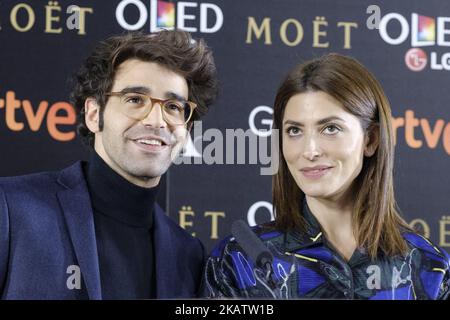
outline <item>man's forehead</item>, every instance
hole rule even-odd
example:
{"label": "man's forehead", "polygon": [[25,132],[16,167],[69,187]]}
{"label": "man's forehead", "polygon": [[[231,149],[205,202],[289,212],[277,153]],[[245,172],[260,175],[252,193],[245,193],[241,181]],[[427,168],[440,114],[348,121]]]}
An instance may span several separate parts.
{"label": "man's forehead", "polygon": [[116,77],[125,75],[129,73],[141,73],[145,75],[147,70],[153,70],[151,71],[156,72],[167,75],[176,76],[184,79],[184,76],[180,74],[175,71],[170,67],[158,62],[154,61],[146,61],[139,59],[135,58],[131,58],[124,61],[117,66],[115,72]]}
{"label": "man's forehead", "polygon": [[117,70],[114,79],[113,87],[115,91],[121,91],[127,88],[137,88],[136,92],[147,94],[155,94],[171,96],[176,95],[187,100],[188,90],[187,80],[182,76],[174,72],[162,65],[155,62],[147,62],[135,59],[129,59],[122,63]]}

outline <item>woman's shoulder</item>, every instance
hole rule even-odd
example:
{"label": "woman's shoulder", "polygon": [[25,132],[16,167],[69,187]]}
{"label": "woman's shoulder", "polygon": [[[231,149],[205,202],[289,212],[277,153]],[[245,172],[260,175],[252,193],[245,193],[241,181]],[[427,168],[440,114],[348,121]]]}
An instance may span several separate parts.
{"label": "woman's shoulder", "polygon": [[406,232],[402,235],[409,245],[411,249],[415,249],[420,251],[430,258],[435,259],[441,260],[448,266],[450,266],[450,255],[443,249],[433,243],[430,239],[415,232]]}

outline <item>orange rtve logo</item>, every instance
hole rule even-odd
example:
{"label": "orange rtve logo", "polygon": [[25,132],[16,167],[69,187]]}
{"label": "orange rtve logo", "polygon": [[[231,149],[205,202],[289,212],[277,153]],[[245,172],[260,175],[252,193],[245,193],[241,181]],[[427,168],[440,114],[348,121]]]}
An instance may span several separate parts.
{"label": "orange rtve logo", "polygon": [[[17,121],[16,116],[17,109],[22,109],[25,115],[25,119],[30,129],[35,132],[39,130],[44,122],[44,118],[46,118],[46,127],[48,132],[53,139],[64,142],[69,141],[74,139],[76,135],[74,130],[67,132],[59,131],[58,126],[66,125],[70,126],[75,124],[76,120],[76,112],[72,105],[67,102],[57,102],[49,106],[49,102],[44,100],[39,103],[36,111],[33,110],[33,106],[29,100],[17,100],[14,91],[7,91],[5,99],[0,99],[0,109],[5,108],[5,121],[8,128],[13,131],[22,131],[26,125],[22,122]],[[64,111],[65,115],[61,115]]]}

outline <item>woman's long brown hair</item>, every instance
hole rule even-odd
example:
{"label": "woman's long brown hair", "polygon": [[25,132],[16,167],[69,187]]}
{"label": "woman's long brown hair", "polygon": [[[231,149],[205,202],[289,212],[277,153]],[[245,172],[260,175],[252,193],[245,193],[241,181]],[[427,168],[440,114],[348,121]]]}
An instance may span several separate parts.
{"label": "woman's long brown hair", "polygon": [[[358,246],[366,249],[371,258],[375,258],[380,250],[390,256],[405,254],[408,249],[406,242],[402,236],[401,231],[411,230],[407,224],[400,216],[395,202],[393,182],[394,141],[391,123],[391,111],[389,102],[377,80],[366,68],[353,58],[336,54],[329,54],[320,58],[301,64],[292,70],[278,89],[274,105],[274,129],[282,130],[282,123],[287,102],[294,95],[307,92],[322,91],[333,97],[342,104],[345,110],[358,118],[366,134],[378,134],[379,145],[373,156],[364,158],[363,167],[353,185],[354,194],[353,229]],[[279,159],[279,169],[273,180],[273,201],[276,217],[276,227],[280,230],[305,230],[305,222],[302,216],[301,202],[306,197],[297,185],[288,169],[282,150],[283,136],[280,130],[278,145]]]}

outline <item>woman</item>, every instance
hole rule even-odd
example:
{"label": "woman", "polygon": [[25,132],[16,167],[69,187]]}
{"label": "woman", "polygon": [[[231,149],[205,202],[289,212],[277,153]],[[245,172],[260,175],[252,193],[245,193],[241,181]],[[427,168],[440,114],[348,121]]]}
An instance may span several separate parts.
{"label": "woman", "polygon": [[399,214],[396,208],[393,187],[393,166],[394,146],[389,103],[379,83],[367,69],[352,58],[336,54],[329,55],[307,62],[293,69],[279,88],[274,105],[274,129],[279,131],[280,167],[273,180],[273,201],[276,217],[273,223],[256,227],[253,231],[270,251],[274,259],[264,268],[251,259],[252,253],[237,239],[230,237],[223,240],[208,259],[203,281],[203,294],[209,297],[237,297],[379,299],[447,299],[450,294],[449,256],[423,237],[413,232]]}

